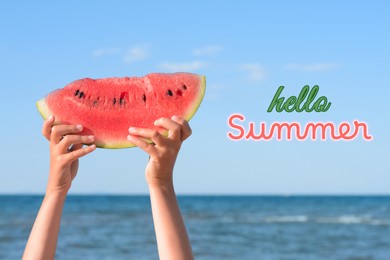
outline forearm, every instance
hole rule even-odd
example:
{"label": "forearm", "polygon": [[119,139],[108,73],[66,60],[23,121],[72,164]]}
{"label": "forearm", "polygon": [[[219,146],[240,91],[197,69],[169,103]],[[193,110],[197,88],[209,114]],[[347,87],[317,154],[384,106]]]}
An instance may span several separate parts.
{"label": "forearm", "polygon": [[23,255],[23,259],[54,259],[60,226],[60,222],[63,208],[66,196],[65,194],[52,193],[50,194],[46,194],[43,201],[34,224],[29,238]]}
{"label": "forearm", "polygon": [[159,183],[148,183],[150,192],[152,211],[158,247],[159,255],[161,260],[168,259],[172,260],[179,259],[187,260],[193,258],[192,250],[184,223],[177,201],[172,181],[163,184]]}

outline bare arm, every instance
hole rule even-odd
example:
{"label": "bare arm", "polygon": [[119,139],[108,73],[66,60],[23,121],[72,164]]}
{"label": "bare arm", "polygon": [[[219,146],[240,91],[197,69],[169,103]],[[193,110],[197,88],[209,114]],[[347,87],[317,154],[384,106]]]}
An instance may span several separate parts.
{"label": "bare arm", "polygon": [[89,143],[93,142],[93,137],[76,135],[83,130],[81,126],[61,125],[53,126],[54,118],[52,117],[44,122],[43,127],[43,134],[50,142],[50,170],[48,183],[45,196],[29,237],[22,259],[54,259],[60,226],[62,211],[68,190],[70,189],[71,183],[77,173],[78,167],[78,158],[79,158],[93,151],[96,147],[92,145],[83,149],[83,143]]}
{"label": "bare arm", "polygon": [[[159,254],[161,260],[171,260],[182,259],[184,260],[193,259],[192,250],[185,226],[177,201],[173,184],[173,168],[182,143],[187,138],[191,135],[191,130],[188,124],[184,119],[176,117],[172,117],[172,119],[163,118],[156,121],[155,125],[160,126],[168,130],[168,137],[164,137],[155,130],[135,128],[130,128],[129,140],[134,143],[150,155],[149,163],[146,168],[146,178],[150,192],[152,211],[156,235]],[[145,142],[143,138],[151,139],[155,145]]]}
{"label": "bare arm", "polygon": [[193,259],[192,251],[189,239],[186,230],[184,222],[181,215],[174,190],[173,184],[169,183],[163,184],[153,184],[149,183],[149,187],[150,193],[152,210],[155,229],[160,259]]}
{"label": "bare arm", "polygon": [[56,248],[57,240],[59,232],[60,223],[62,211],[66,195],[56,194],[46,194],[43,201],[34,224],[29,238],[24,252],[23,259],[54,259]]}

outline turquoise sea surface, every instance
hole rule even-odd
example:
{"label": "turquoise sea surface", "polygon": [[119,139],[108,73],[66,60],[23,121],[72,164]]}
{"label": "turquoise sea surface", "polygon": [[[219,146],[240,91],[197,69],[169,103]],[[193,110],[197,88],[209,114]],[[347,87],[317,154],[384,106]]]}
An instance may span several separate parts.
{"label": "turquoise sea surface", "polygon": [[[178,198],[189,234],[196,259],[352,259],[390,259],[390,196],[201,196],[179,196]],[[64,209],[60,234],[58,242],[56,259],[158,259],[149,198],[148,196],[76,196],[68,196]],[[2,195],[0,199],[0,259],[20,259],[31,228],[42,200],[42,196],[12,196]]]}

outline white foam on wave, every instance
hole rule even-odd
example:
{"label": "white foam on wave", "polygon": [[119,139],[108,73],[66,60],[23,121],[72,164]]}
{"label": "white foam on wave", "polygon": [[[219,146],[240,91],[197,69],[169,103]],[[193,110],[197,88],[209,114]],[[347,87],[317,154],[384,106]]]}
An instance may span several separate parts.
{"label": "white foam on wave", "polygon": [[345,215],[340,215],[342,216],[326,217],[319,217],[317,220],[318,223],[331,224],[357,224],[364,223],[370,220],[370,218],[369,216],[365,216]]}
{"label": "white foam on wave", "polygon": [[308,222],[324,224],[331,224],[352,225],[356,225],[360,224],[365,225],[390,225],[390,219],[386,219],[374,218],[369,215],[351,215],[329,216],[323,216],[319,217],[303,215],[283,215],[281,216],[267,216],[262,218],[260,222],[271,223],[306,223]]}
{"label": "white foam on wave", "polygon": [[390,219],[375,219],[368,215],[359,215],[361,216],[355,215],[340,215],[342,216],[328,217],[320,217],[315,220],[319,223],[330,224],[348,224],[346,225],[355,224],[378,225],[390,225]]}
{"label": "white foam on wave", "polygon": [[305,215],[294,215],[290,216],[269,216],[264,218],[264,221],[267,222],[271,223],[275,223],[282,222],[280,223],[293,222],[298,222],[302,223],[303,222],[307,222],[309,218]]}
{"label": "white foam on wave", "polygon": [[371,221],[371,224],[374,225],[390,225],[390,220],[382,219],[375,219]]}
{"label": "white foam on wave", "polygon": [[370,220],[370,218],[368,217],[351,215],[343,215],[336,218],[336,219],[338,223],[347,224],[355,224],[364,223]]}

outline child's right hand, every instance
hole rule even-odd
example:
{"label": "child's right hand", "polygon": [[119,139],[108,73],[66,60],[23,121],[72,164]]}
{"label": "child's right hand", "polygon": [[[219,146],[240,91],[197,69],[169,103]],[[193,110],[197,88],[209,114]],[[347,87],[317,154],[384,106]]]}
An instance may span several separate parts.
{"label": "child's right hand", "polygon": [[94,136],[83,136],[76,134],[81,132],[83,128],[81,125],[57,125],[53,126],[54,121],[54,117],[50,116],[43,124],[42,134],[50,141],[50,173],[46,193],[52,193],[52,192],[66,195],[71,186],[71,182],[76,176],[78,168],[78,159],[90,153],[96,149],[96,145],[91,145],[83,148],[83,144],[91,144],[94,140]]}
{"label": "child's right hand", "polygon": [[[146,179],[149,184],[172,184],[172,177],[174,165],[183,141],[187,139],[191,135],[192,131],[187,121],[179,116],[173,116],[170,118],[161,118],[155,121],[153,125],[166,129],[168,133],[168,137],[165,137],[156,130],[132,127],[130,126],[128,140],[132,142],[140,148],[149,154],[150,158],[146,170]],[[145,139],[153,140],[152,144],[148,143]]]}

